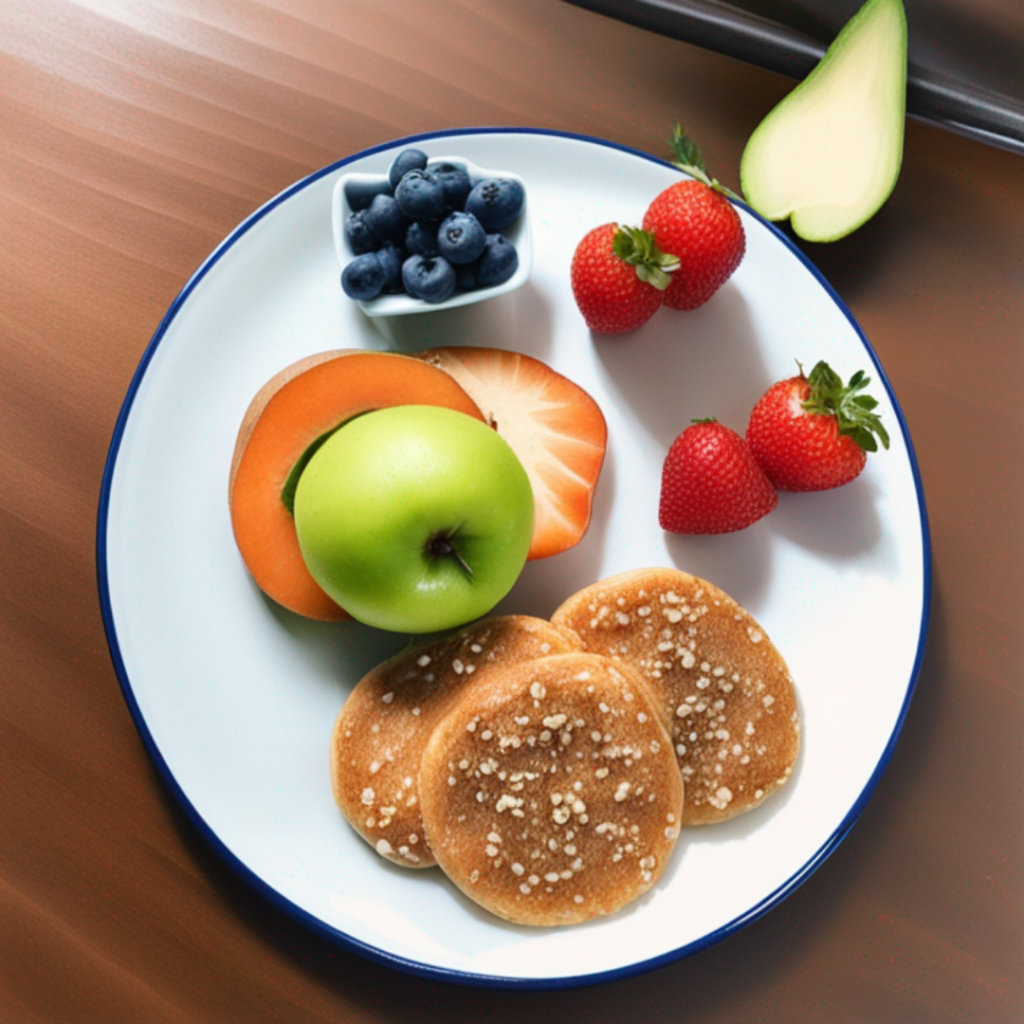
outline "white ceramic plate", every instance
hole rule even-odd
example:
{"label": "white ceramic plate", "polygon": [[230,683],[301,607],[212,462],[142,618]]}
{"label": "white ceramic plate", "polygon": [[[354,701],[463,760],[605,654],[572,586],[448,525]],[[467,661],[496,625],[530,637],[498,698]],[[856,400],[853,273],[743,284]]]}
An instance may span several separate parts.
{"label": "white ceramic plate", "polygon": [[[573,304],[567,272],[574,246],[588,229],[611,220],[638,224],[649,201],[681,174],[660,160],[597,140],[535,131],[471,130],[406,139],[350,158],[299,182],[253,214],[205,262],[169,310],[138,368],[115,431],[102,488],[98,533],[100,591],[112,657],[140,735],[172,791],[205,837],[261,892],[311,927],[365,954],[405,970],[477,984],[558,987],[629,975],[703,948],[764,913],[795,888],[845,836],[889,760],[919,669],[927,618],[929,575],[927,520],[909,436],[880,366],[861,331],[820,275],[781,234],[741,207],[748,252],[734,277],[706,307],[691,313],[661,312],[641,330],[625,337],[591,337]],[[350,830],[333,805],[327,770],[328,739],[335,716],[358,677],[407,641],[362,626],[311,623],[276,608],[251,584],[233,543],[226,501],[228,470],[238,424],[253,394],[275,372],[305,354],[336,347],[415,349],[463,342],[518,349],[543,359],[587,389],[605,410],[611,438],[590,532],[573,552],[530,566],[499,610],[546,616],[576,589],[615,572],[651,565],[677,566],[715,582],[753,611],[786,657],[797,683],[804,730],[803,750],[790,786],[755,811],[723,825],[687,831],[657,889],[612,917],[574,928],[538,930],[507,925],[467,901],[438,871],[408,872],[382,860]],[[533,275],[522,289],[484,303],[440,312],[370,321],[340,292],[330,217],[332,188],[343,172],[375,171],[411,142],[430,154],[461,153],[479,165],[512,169],[528,184],[533,231]],[[710,538],[669,536],[656,524],[660,468],[669,443],[691,418],[712,415],[742,431],[751,406],[770,383],[823,357],[844,376],[867,369],[893,442],[852,485],[819,495],[783,495],[775,512],[745,532]]]}

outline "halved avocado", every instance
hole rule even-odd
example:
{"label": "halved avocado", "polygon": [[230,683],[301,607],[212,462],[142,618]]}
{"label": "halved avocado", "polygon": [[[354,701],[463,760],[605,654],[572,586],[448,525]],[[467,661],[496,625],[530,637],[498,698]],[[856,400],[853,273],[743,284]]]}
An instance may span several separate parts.
{"label": "halved avocado", "polygon": [[753,133],[743,153],[740,172],[743,192],[750,205],[770,221],[790,219],[795,234],[809,241],[831,241],[846,236],[869,219],[879,209],[894,188],[902,161],[907,73],[907,24],[902,0],[868,0],[840,32],[812,73],[769,113]]}

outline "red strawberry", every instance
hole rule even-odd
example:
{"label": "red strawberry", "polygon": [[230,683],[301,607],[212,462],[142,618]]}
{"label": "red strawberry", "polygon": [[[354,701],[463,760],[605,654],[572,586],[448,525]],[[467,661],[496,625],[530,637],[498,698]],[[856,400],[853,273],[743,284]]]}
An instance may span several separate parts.
{"label": "red strawberry", "polygon": [[743,438],[737,433],[713,419],[695,421],[678,436],[671,446],[663,467],[659,513],[659,522],[663,529],[676,533],[699,534],[719,534],[744,529],[769,513],[777,505],[778,495],[768,479],[758,466]]}
{"label": "red strawberry", "polygon": [[668,271],[677,265],[675,258],[658,250],[649,234],[639,230],[610,223],[594,229],[586,235],[576,248],[571,265],[571,285],[576,302],[588,326],[596,333],[609,334],[629,332],[643,325],[660,308],[663,290],[669,285]]}
{"label": "red strawberry", "polygon": [[855,373],[847,386],[823,360],[813,368],[809,376],[801,375],[773,384],[753,409],[746,432],[747,441],[761,468],[778,489],[789,491],[812,491],[830,489],[852,481],[864,468],[867,451],[877,451],[876,434],[886,449],[890,438],[874,410],[878,403],[871,396],[860,393],[870,381],[861,370]]}
{"label": "red strawberry", "polygon": [[708,177],[698,149],[677,125],[673,144],[679,158],[675,164],[694,176],[694,180],[680,181],[660,193],[650,205],[643,220],[643,228],[652,233],[659,249],[678,255],[679,265],[663,295],[664,305],[677,310],[692,310],[706,303],[735,271],[745,253],[745,234],[738,214],[726,195],[726,190],[715,180]]}
{"label": "red strawberry", "polygon": [[449,373],[475,401],[485,418],[512,448],[526,469],[534,493],[535,525],[528,559],[544,558],[572,547],[581,540],[589,525],[593,492],[604,460],[608,431],[600,407],[587,392],[537,359],[516,352],[478,347],[449,347],[420,353],[421,357]]}

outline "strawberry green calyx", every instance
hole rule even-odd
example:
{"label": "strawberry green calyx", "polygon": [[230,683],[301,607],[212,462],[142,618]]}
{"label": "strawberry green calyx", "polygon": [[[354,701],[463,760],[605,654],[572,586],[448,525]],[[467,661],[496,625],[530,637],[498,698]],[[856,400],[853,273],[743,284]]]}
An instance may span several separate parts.
{"label": "strawberry green calyx", "polygon": [[663,292],[671,282],[670,274],[680,266],[678,256],[662,252],[655,243],[653,234],[641,229],[620,225],[613,238],[612,244],[615,255],[634,268],[638,278]]}
{"label": "strawberry green calyx", "polygon": [[713,190],[733,198],[741,198],[708,174],[701,151],[693,139],[688,136],[678,122],[674,127],[672,137],[669,142],[675,158],[672,162],[675,166],[702,182]]}
{"label": "strawberry green calyx", "polygon": [[890,441],[888,434],[874,410],[879,403],[871,396],[860,393],[871,381],[862,371],[857,371],[844,387],[842,380],[825,361],[819,361],[806,378],[810,388],[810,396],[803,403],[802,407],[809,412],[836,417],[841,435],[848,436],[863,450],[869,452],[877,452],[876,433],[884,448],[888,449]]}

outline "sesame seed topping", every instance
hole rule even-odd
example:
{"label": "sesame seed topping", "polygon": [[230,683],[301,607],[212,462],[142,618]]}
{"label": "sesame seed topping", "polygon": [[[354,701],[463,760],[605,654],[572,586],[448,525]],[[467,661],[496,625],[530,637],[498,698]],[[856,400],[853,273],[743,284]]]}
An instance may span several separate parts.
{"label": "sesame seed topping", "polygon": [[425,667],[430,664],[431,660],[430,656],[426,654],[422,654],[417,660],[417,665],[421,667]]}
{"label": "sesame seed topping", "polygon": [[382,838],[378,840],[375,846],[376,852],[382,856],[390,854],[394,852],[393,848],[387,840]]}

